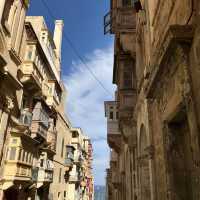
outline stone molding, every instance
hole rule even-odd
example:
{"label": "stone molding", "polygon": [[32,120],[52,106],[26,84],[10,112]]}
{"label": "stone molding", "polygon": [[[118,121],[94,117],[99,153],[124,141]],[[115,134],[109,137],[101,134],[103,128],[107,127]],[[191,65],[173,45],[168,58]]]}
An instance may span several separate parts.
{"label": "stone molding", "polygon": [[152,96],[153,89],[154,89],[159,77],[163,70],[162,64],[163,62],[164,64],[171,54],[171,51],[177,48],[178,44],[186,44],[189,46],[191,45],[194,33],[194,30],[192,26],[188,25],[174,25],[170,26],[165,36],[161,45],[160,49],[158,49],[156,56],[155,54],[154,63],[154,68],[152,68],[152,71],[149,78],[149,83],[145,89],[145,94],[146,96],[151,98],[153,95]]}
{"label": "stone molding", "polygon": [[4,110],[11,111],[14,107],[14,103],[12,98],[8,96],[2,95],[0,93],[0,108]]}

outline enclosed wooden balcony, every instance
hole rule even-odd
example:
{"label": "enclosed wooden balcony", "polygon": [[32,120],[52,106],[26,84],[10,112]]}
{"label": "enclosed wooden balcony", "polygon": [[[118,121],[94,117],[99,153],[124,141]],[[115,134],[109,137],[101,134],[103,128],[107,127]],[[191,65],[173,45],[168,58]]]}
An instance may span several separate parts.
{"label": "enclosed wooden balcony", "polygon": [[56,137],[57,131],[55,130],[56,131],[51,132],[53,131],[48,131],[47,136],[47,147],[49,150],[54,152],[55,154],[56,150]]}
{"label": "enclosed wooden balcony", "polygon": [[75,152],[74,159],[74,163],[80,166],[82,163],[83,165],[83,161],[84,161],[81,155],[80,154],[76,154]]}
{"label": "enclosed wooden balcony", "polygon": [[74,173],[76,174],[70,174],[69,177],[69,183],[75,183],[80,181],[80,178],[78,173]]}
{"label": "enclosed wooden balcony", "polygon": [[120,130],[119,132],[118,122],[109,122],[108,125],[107,137],[107,141],[110,147],[117,151],[117,153],[120,149],[121,141],[121,135],[122,137]]}
{"label": "enclosed wooden balcony", "polygon": [[41,103],[42,102],[38,102],[35,107],[33,111],[33,115],[31,129],[31,133],[32,137],[42,142],[42,141],[47,140],[47,134],[49,126],[49,117],[46,110],[44,108]]}
{"label": "enclosed wooden balcony", "polygon": [[41,160],[40,163],[38,174],[37,184],[37,188],[38,188],[46,184],[53,182],[53,169],[54,169],[53,165],[53,161],[52,161],[48,159],[46,160]]}
{"label": "enclosed wooden balcony", "polygon": [[105,15],[104,20],[104,32],[105,34],[109,33],[114,34],[118,33],[135,32],[136,28],[136,18],[135,9],[132,7],[123,7],[119,8],[116,8],[111,11],[107,14]]}
{"label": "enclosed wooden balcony", "polygon": [[105,104],[105,115],[107,118],[107,141],[110,147],[118,151],[120,150],[121,138],[121,134],[119,129],[118,114],[118,110],[117,101],[106,101]]}
{"label": "enclosed wooden balcony", "polygon": [[32,165],[27,163],[25,163],[18,161],[7,160],[6,163],[6,165],[4,173],[4,179],[9,180],[16,180],[31,181],[32,177]]}
{"label": "enclosed wooden balcony", "polygon": [[46,102],[49,106],[56,107],[58,106],[61,100],[62,89],[58,82],[54,80],[52,80],[48,82],[48,87],[51,89],[47,91],[49,92],[46,92],[47,97]]}
{"label": "enclosed wooden balcony", "polygon": [[35,147],[30,142],[23,139],[23,145],[20,137],[14,137],[16,138],[11,138],[9,147],[8,147],[3,174],[3,179],[5,183],[4,188],[5,186],[5,190],[7,186],[8,185],[13,183],[13,181],[20,182],[26,182],[27,184],[31,184],[31,183],[36,181],[37,173],[37,168],[34,167],[34,160],[36,157],[37,152],[33,152],[32,149]]}
{"label": "enclosed wooden balcony", "polygon": [[19,122],[23,125],[29,127],[30,127],[32,122],[32,118],[33,114],[27,109],[23,109],[22,108],[20,117]]}
{"label": "enclosed wooden balcony", "polygon": [[69,168],[73,166],[74,160],[70,158],[66,158],[65,161],[65,163],[64,163],[67,168]]}
{"label": "enclosed wooden balcony", "polygon": [[32,91],[36,91],[37,93],[38,89],[40,92],[42,89],[42,85],[43,77],[38,67],[35,63],[34,61],[25,61],[21,66],[20,68],[21,72],[20,76],[20,80],[27,90]]}
{"label": "enclosed wooden balcony", "polygon": [[134,108],[136,103],[136,92],[135,90],[130,88],[131,89],[120,89],[118,92],[118,96],[119,102],[118,100],[119,110],[119,118],[120,120],[126,118],[131,118],[133,115]]}
{"label": "enclosed wooden balcony", "polygon": [[74,154],[75,148],[71,145],[67,145],[66,148],[65,163],[65,164],[67,171],[71,169],[73,167],[74,161]]}
{"label": "enclosed wooden balcony", "polygon": [[55,153],[56,151],[56,147],[57,135],[57,131],[54,125],[53,120],[53,119],[48,120],[50,121],[49,124],[49,128],[47,134],[47,148],[51,151]]}

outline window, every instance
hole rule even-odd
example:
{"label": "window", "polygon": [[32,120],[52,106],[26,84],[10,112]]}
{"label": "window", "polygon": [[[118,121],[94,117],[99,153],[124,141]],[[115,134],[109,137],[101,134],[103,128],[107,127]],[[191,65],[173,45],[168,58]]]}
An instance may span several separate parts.
{"label": "window", "polygon": [[16,154],[16,147],[11,147],[10,150],[9,160],[15,160]]}
{"label": "window", "polygon": [[133,6],[134,0],[122,0],[122,6],[124,7]]}
{"label": "window", "polygon": [[63,157],[64,151],[64,137],[62,140],[62,145],[61,149],[62,147],[61,152],[61,157]]}
{"label": "window", "polygon": [[61,178],[62,172],[62,168],[60,168],[59,173],[59,183],[61,183]]}
{"label": "window", "polygon": [[125,87],[123,88],[132,88],[132,73],[128,71],[124,71],[124,78],[123,76],[124,81],[122,82],[124,82],[123,86]]}
{"label": "window", "polygon": [[76,132],[72,132],[72,138],[76,138],[77,137],[77,133]]}
{"label": "window", "polygon": [[19,151],[18,159],[20,162],[21,158],[22,150],[20,148]]}
{"label": "window", "polygon": [[16,144],[17,143],[17,139],[13,139],[12,142],[12,144]]}
{"label": "window", "polygon": [[30,165],[31,163],[32,153],[31,155],[30,153],[29,160]]}
{"label": "window", "polygon": [[116,118],[118,121],[119,117],[119,112],[116,112]]}
{"label": "window", "polygon": [[31,164],[33,164],[34,159],[32,154],[31,156]]}
{"label": "window", "polygon": [[40,167],[43,167],[44,165],[44,159],[41,159],[40,162]]}
{"label": "window", "polygon": [[26,163],[28,163],[29,153],[27,151],[26,159]]}
{"label": "window", "polygon": [[41,39],[44,43],[47,39],[47,32],[42,32],[41,37]]}
{"label": "window", "polygon": [[27,52],[26,60],[27,59],[28,60],[32,60],[33,51],[33,47],[31,46],[29,46]]}
{"label": "window", "polygon": [[66,191],[64,191],[64,199],[66,196]]}
{"label": "window", "polygon": [[110,114],[109,118],[112,120],[113,120],[113,111],[111,111]]}
{"label": "window", "polygon": [[22,161],[24,162],[25,158],[25,151],[23,151]]}

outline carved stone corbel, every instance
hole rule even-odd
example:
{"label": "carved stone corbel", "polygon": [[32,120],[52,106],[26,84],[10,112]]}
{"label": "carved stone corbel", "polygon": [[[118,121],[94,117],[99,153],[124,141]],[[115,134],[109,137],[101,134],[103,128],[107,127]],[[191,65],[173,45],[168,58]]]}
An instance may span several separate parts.
{"label": "carved stone corbel", "polygon": [[12,110],[14,107],[13,99],[12,98],[7,96],[6,99],[6,106],[8,110]]}
{"label": "carved stone corbel", "polygon": [[14,107],[13,99],[12,98],[8,96],[0,95],[0,108],[7,111],[11,111]]}
{"label": "carved stone corbel", "polygon": [[153,159],[155,154],[155,147],[153,145],[149,145],[151,146],[146,147],[145,151],[146,151],[149,159]]}
{"label": "carved stone corbel", "polygon": [[135,130],[134,126],[135,128],[135,123],[133,119],[134,118],[129,117],[131,118],[125,118],[122,120],[120,120],[120,130],[126,143],[127,143],[130,138],[133,134],[134,132],[135,134]]}

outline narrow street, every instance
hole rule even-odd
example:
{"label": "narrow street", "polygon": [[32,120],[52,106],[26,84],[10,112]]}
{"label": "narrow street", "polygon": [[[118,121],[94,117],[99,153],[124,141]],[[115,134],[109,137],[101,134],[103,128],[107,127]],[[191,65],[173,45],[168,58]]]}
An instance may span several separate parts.
{"label": "narrow street", "polygon": [[109,0],[105,1],[91,0],[0,0],[0,200],[200,200],[200,62],[200,0]]}

